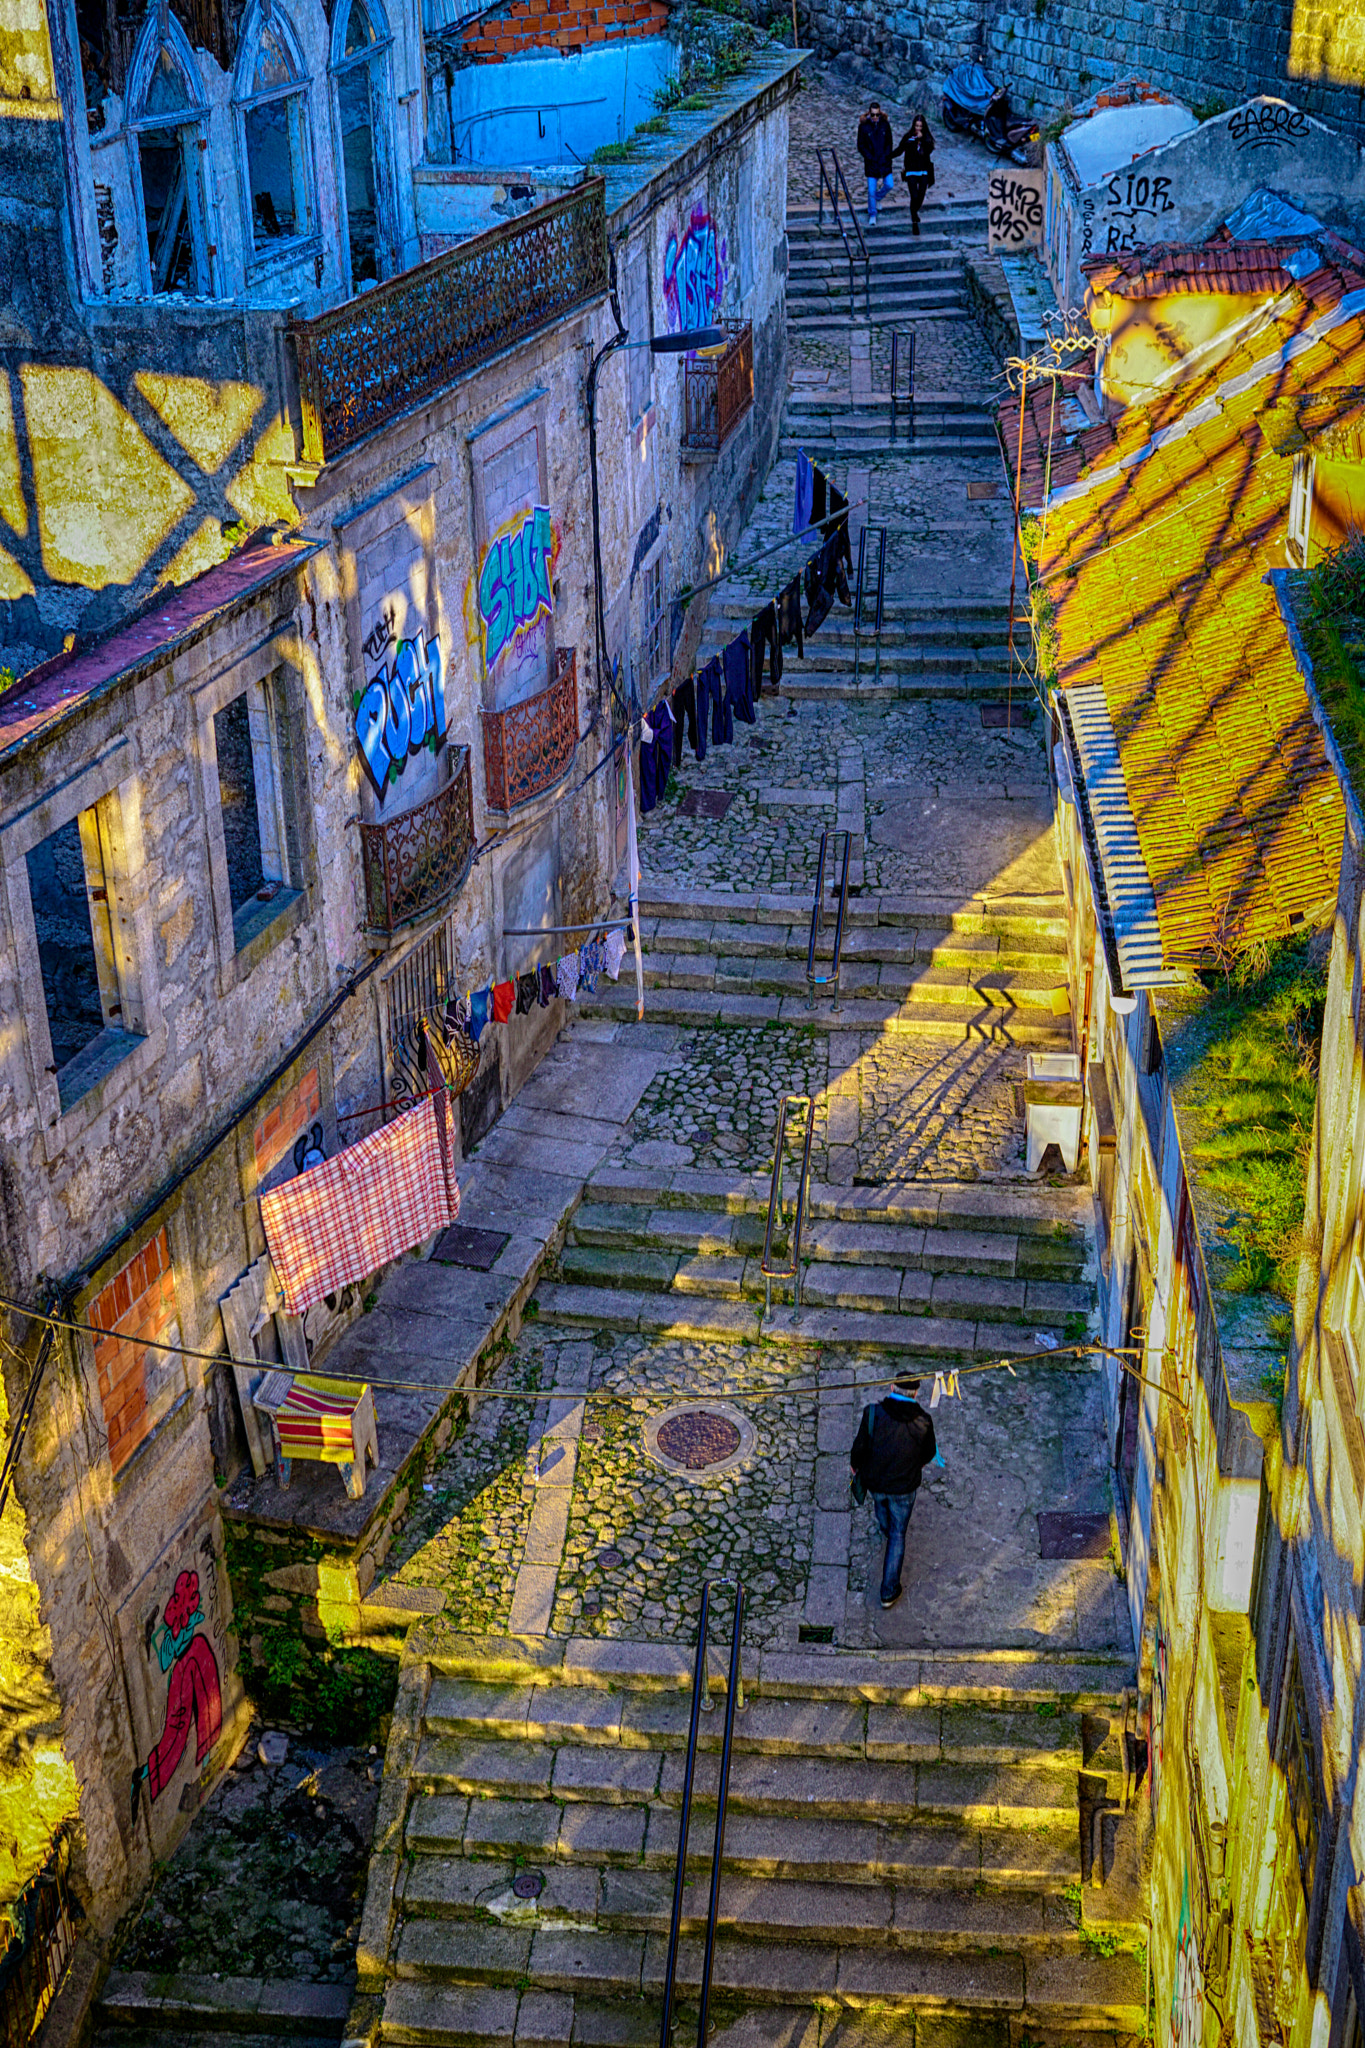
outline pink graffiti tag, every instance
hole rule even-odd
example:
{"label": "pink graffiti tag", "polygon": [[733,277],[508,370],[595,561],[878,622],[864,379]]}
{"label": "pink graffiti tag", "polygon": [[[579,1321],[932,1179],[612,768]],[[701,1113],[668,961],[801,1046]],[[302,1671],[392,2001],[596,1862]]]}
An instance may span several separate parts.
{"label": "pink graffiti tag", "polygon": [[675,332],[705,326],[714,322],[723,298],[727,276],[727,248],[710,217],[699,204],[693,207],[690,222],[680,241],[676,234],[670,237],[664,255],[663,286],[666,305]]}

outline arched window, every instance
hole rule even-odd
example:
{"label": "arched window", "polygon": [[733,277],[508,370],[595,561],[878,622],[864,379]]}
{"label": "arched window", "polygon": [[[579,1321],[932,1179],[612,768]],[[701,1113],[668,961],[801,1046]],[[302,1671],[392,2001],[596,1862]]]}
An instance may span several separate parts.
{"label": "arched window", "polygon": [[333,68],[351,289],[377,281],[386,268],[382,196],[387,189],[387,94],[384,89],[386,60],[391,38],[379,0],[341,0],[333,24]]}
{"label": "arched window", "polygon": [[133,146],[135,191],[139,194],[147,288],[154,293],[178,293],[201,297],[212,293],[201,160],[204,152],[206,108],[202,99],[192,53],[177,21],[167,14],[163,28],[154,13],[149,18],[129,73],[130,137]]}
{"label": "arched window", "polygon": [[242,45],[237,106],[240,156],[244,172],[249,246],[255,258],[266,257],[312,233],[314,224],[307,108],[307,78],[292,31],[280,10],[261,6],[254,13],[252,27]]}

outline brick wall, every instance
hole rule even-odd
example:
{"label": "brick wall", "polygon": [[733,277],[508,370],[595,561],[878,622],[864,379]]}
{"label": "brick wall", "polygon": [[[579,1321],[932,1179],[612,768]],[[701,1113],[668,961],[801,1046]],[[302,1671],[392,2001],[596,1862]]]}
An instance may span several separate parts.
{"label": "brick wall", "polygon": [[95,1299],[90,1312],[91,1323],[110,1333],[95,1340],[94,1354],[108,1438],[111,1464],[116,1472],[136,1448],[155,1420],[148,1408],[145,1339],[154,1338],[174,1340],[178,1335],[174,1286],[167,1235],[163,1227]]}
{"label": "brick wall", "polygon": [[293,1086],[256,1126],[253,1135],[253,1148],[257,1180],[262,1180],[322,1113],[319,1069],[314,1066]]}
{"label": "brick wall", "polygon": [[462,39],[463,50],[477,62],[497,62],[538,49],[572,50],[609,40],[658,34],[668,25],[669,9],[663,0],[604,0],[604,4],[555,5],[553,0],[513,0],[473,22]]}

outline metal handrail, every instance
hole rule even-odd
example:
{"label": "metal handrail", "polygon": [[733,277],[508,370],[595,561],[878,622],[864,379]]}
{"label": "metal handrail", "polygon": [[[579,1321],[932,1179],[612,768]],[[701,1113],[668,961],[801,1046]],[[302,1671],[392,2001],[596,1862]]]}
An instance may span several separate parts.
{"label": "metal handrail", "polygon": [[[830,144],[830,153],[834,166],[836,178],[842,186],[848,205],[851,224],[855,233],[863,261],[866,309],[870,320],[871,315],[870,294],[870,260],[866,242],[859,224],[852,196],[835,148]],[[851,284],[850,299],[850,313],[854,313],[853,294]]]}
{"label": "metal handrail", "polygon": [[851,835],[846,829],[843,834],[844,846],[831,972],[824,976],[815,972],[815,952],[823,921],[823,881],[826,853],[830,835],[827,827],[822,835],[808,947],[807,970],[808,996],[807,1007],[814,1009],[816,988],[833,985],[833,1011],[838,1013],[842,941],[848,895]]}
{"label": "metal handrail", "polygon": [[686,1874],[687,1850],[695,1772],[700,1712],[711,1710],[707,1651],[710,1596],[714,1586],[731,1585],[735,1590],[735,1604],[719,1777],[717,1810],[700,1997],[698,2048],[706,2048],[710,1986],[713,1966],[735,1713],[744,1709],[741,1661],[741,1644],[745,1597],[742,1581],[722,1578],[703,1582],[680,1821],[680,1833],[664,1984],[660,2048],[671,2048],[672,2016]]}
{"label": "metal handrail", "polygon": [[817,144],[816,151],[819,168],[818,195],[818,224],[821,234],[824,228],[824,193],[828,186],[833,205],[834,223],[840,235],[849,269],[850,315],[854,312],[855,288],[854,255],[839,213],[839,198],[837,181],[830,178],[825,166],[823,153]]}
{"label": "metal handrail", "polygon": [[[760,1270],[765,1278],[765,1314],[771,1311],[771,1284],[773,1279],[794,1281],[794,1317],[799,1318],[801,1311],[802,1279],[800,1253],[814,1124],[814,1096],[793,1093],[784,1095],[780,1100],[767,1222]],[[807,1110],[805,1131],[788,1262],[779,1268],[772,1263],[772,1240],[776,1216],[780,1207],[784,1147],[789,1104],[804,1101]]]}

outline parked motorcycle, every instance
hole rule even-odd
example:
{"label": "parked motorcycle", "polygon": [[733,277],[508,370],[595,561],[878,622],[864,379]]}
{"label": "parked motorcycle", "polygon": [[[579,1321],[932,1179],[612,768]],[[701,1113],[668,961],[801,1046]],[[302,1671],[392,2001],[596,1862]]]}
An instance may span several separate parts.
{"label": "parked motorcycle", "polygon": [[1038,124],[1011,120],[1007,88],[996,84],[980,64],[963,64],[950,73],[945,82],[942,103],[943,124],[955,132],[976,135],[997,157],[1008,158],[1022,167],[1029,163],[1029,145],[1038,141]]}

